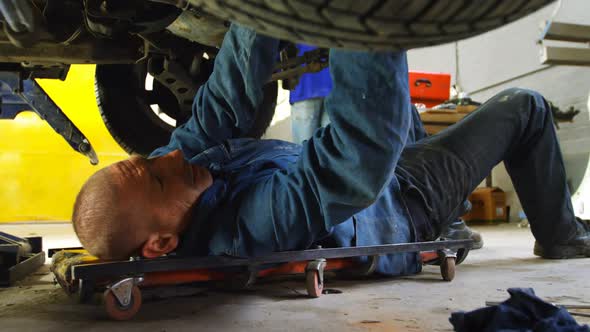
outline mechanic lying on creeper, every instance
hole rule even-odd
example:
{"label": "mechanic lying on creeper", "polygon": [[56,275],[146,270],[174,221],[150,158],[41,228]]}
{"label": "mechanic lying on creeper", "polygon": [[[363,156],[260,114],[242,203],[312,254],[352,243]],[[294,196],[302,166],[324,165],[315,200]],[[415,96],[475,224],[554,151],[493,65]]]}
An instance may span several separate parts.
{"label": "mechanic lying on creeper", "polygon": [[[590,255],[590,226],[574,216],[560,152],[549,106],[539,94],[521,89],[513,89],[500,93],[462,121],[440,133],[412,143],[412,117],[405,52],[377,53],[330,50],[330,65],[334,86],[325,103],[332,124],[318,131],[301,146],[282,141],[241,138],[249,131],[263,97],[262,87],[269,79],[279,47],[278,40],[259,35],[248,29],[232,25],[217,56],[213,74],[195,96],[192,119],[174,131],[169,144],[154,151],[149,159],[133,157],[100,170],[89,179],[77,197],[73,217],[74,228],[83,246],[92,254],[104,259],[126,259],[131,256],[157,257],[174,251],[181,255],[222,255],[255,256],[277,251],[306,249],[318,244],[346,247],[433,240],[464,211],[463,202],[499,161],[504,161],[526,213],[536,240],[534,253],[547,258],[569,258]],[[418,253],[402,253],[380,258],[376,272],[388,275],[404,275],[420,272],[421,264]]]}

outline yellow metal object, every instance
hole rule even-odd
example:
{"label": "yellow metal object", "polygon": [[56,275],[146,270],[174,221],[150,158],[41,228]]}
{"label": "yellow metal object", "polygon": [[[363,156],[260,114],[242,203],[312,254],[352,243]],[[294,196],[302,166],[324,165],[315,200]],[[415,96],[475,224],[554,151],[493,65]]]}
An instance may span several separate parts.
{"label": "yellow metal object", "polygon": [[51,220],[61,221],[70,220],[75,196],[87,178],[99,169],[112,163],[126,158],[127,154],[118,146],[105,127],[98,111],[94,94],[94,66],[90,65],[72,66],[65,82],[57,80],[39,80],[40,84],[67,115],[88,138],[96,151],[100,162],[98,166],[90,165],[88,158],[76,152],[44,121],[32,112],[22,112],[13,120],[0,120],[0,222]]}

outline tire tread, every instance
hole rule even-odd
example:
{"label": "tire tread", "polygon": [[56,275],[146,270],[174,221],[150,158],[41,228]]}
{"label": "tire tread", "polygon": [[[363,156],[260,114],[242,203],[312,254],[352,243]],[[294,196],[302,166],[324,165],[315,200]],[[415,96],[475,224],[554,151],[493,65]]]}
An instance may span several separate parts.
{"label": "tire tread", "polygon": [[485,0],[477,1],[455,0],[266,0],[191,0],[191,3],[203,12],[246,25],[260,32],[296,42],[315,44],[319,46],[371,50],[395,50],[434,45],[458,40],[485,32],[515,20],[555,1],[553,0]]}

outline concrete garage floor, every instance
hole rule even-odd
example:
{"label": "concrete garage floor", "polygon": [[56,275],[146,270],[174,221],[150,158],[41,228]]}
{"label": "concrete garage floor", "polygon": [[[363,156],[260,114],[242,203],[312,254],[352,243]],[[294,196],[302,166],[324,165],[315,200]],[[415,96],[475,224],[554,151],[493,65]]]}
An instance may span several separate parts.
{"label": "concrete garage floor", "polygon": [[[15,287],[0,290],[0,330],[5,331],[59,331],[82,330],[87,331],[262,331],[452,331],[448,318],[452,311],[470,310],[483,306],[486,300],[504,300],[507,296],[506,289],[510,287],[532,287],[541,297],[557,303],[590,304],[590,259],[559,261],[542,260],[532,255],[533,239],[528,229],[519,228],[514,224],[475,226],[484,236],[485,248],[472,252],[464,263],[458,267],[455,280],[450,283],[442,282],[437,267],[427,266],[421,275],[397,279],[376,279],[360,281],[328,280],[326,287],[339,290],[342,294],[329,294],[317,299],[306,299],[303,280],[274,281],[255,285],[250,291],[226,292],[184,287],[162,289],[158,296],[145,300],[141,311],[133,321],[115,322],[107,320],[99,305],[78,305],[66,296],[58,286],[54,285],[52,275],[44,268]],[[41,225],[1,225],[0,230],[22,236],[36,234],[44,236],[46,248],[77,245],[70,224],[45,224]],[[579,323],[590,324],[590,318],[576,317]]]}

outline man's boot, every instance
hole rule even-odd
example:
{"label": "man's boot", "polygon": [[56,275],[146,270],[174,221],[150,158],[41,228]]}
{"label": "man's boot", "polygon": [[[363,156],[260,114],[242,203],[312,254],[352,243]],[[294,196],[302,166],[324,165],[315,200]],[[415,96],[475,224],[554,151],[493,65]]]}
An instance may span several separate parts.
{"label": "man's boot", "polygon": [[590,257],[590,220],[583,220],[576,217],[578,227],[576,236],[564,244],[542,245],[535,241],[534,250],[534,254],[541,257],[551,259],[562,259],[586,257]]}
{"label": "man's boot", "polygon": [[474,240],[472,250],[479,249],[483,247],[483,239],[480,233],[477,232],[470,229],[462,219],[458,219],[452,223],[444,230],[440,236],[441,240],[459,240],[470,239]]}

